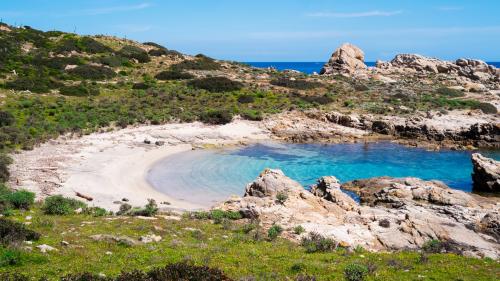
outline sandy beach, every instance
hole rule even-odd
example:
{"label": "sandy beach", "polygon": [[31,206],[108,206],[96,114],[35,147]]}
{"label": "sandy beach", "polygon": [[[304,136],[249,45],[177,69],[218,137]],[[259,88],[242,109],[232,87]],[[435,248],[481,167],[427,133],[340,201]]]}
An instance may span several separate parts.
{"label": "sandy beach", "polygon": [[199,123],[173,124],[154,126],[142,126],[91,134],[80,137],[65,136],[43,144],[31,151],[25,151],[13,155],[14,163],[10,168],[12,175],[9,185],[17,189],[26,189],[36,193],[38,199],[54,194],[77,198],[77,192],[94,199],[88,204],[112,210],[118,210],[120,201],[125,198],[132,206],[143,206],[149,198],[155,199],[161,208],[180,210],[194,210],[202,207],[183,201],[177,200],[155,190],[146,180],[147,171],[158,161],[175,153],[211,146],[235,145],[270,139],[270,133],[261,127],[259,122],[236,120],[229,124],[221,126],[210,126]]}

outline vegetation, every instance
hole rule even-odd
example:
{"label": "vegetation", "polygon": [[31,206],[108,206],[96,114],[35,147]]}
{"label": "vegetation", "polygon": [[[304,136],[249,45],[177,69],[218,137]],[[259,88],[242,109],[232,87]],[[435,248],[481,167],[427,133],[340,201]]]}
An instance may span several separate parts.
{"label": "vegetation", "polygon": [[55,195],[46,198],[44,204],[42,208],[45,214],[52,215],[68,215],[74,213],[77,209],[86,207],[86,205],[81,201],[70,198],[66,198],[60,195]]}
{"label": "vegetation", "polygon": [[185,70],[206,70],[204,71],[219,70],[222,66],[217,62],[211,58],[207,57],[203,55],[198,55],[192,60],[185,60],[179,63],[172,66],[171,69],[174,70],[180,71]]}
{"label": "vegetation", "polygon": [[0,243],[5,246],[13,244],[21,243],[25,241],[31,241],[40,239],[40,234],[34,231],[28,229],[21,223],[9,220],[4,218],[0,218]]}
{"label": "vegetation", "polygon": [[331,238],[327,238],[315,232],[311,232],[308,236],[303,238],[301,242],[301,244],[305,249],[307,253],[322,252],[326,252],[335,250],[337,247],[337,243],[333,240]]}
{"label": "vegetation", "polygon": [[368,273],[368,268],[364,265],[353,263],[352,264],[348,264],[344,270],[345,279],[348,281],[363,281]]}
{"label": "vegetation", "polygon": [[117,54],[122,57],[130,59],[134,59],[138,61],[140,63],[145,63],[150,61],[151,60],[147,52],[144,50],[138,47],[130,45],[127,45],[122,48]]}
{"label": "vegetation", "polygon": [[191,79],[195,77],[189,73],[176,70],[166,70],[168,71],[163,71],[159,73],[154,77],[159,80],[165,80],[163,81],[170,80],[178,80]]}
{"label": "vegetation", "polygon": [[268,229],[268,237],[270,240],[274,240],[283,232],[283,228],[280,226],[276,224],[272,226]]}
{"label": "vegetation", "polygon": [[[17,280],[38,280],[43,277],[47,277],[49,281],[58,280],[62,277],[75,278],[86,276],[98,277],[101,273],[106,275],[109,280],[120,280],[118,276],[131,276],[121,272],[140,271],[137,276],[142,277],[155,272],[163,271],[166,265],[185,268],[181,263],[187,263],[184,272],[205,272],[200,268],[205,266],[217,271],[234,280],[314,280],[297,278],[307,276],[316,280],[342,280],[348,275],[357,276],[358,270],[352,268],[352,263],[369,268],[368,272],[362,270],[365,280],[416,280],[420,274],[431,280],[493,280],[500,273],[497,261],[482,259],[469,258],[452,254],[427,254],[424,261],[418,252],[402,252],[393,254],[350,251],[340,248],[331,251],[306,253],[306,249],[279,237],[271,241],[260,239],[256,235],[260,230],[256,224],[243,220],[233,220],[233,225],[229,228],[224,224],[215,224],[207,220],[194,218],[195,214],[205,217],[202,213],[194,213],[179,220],[166,220],[162,218],[152,221],[126,216],[115,217],[103,216],[94,216],[85,212],[61,216],[46,215],[40,205],[35,205],[31,211],[16,210],[8,220],[10,226],[14,221],[16,226],[28,230],[23,224],[27,215],[32,216],[30,229],[41,235],[15,240],[21,242],[27,239],[33,240],[32,251],[16,248],[0,247],[0,275],[2,280],[9,280],[5,276],[26,274],[28,279],[13,279]],[[108,234],[131,237],[135,239],[152,233],[162,236],[162,241],[151,244],[140,244],[128,247],[118,243],[96,243],[90,236],[98,234]],[[49,245],[59,249],[45,254],[40,253],[35,247],[43,244]],[[70,246],[62,246],[60,241],[66,241]],[[196,235],[190,229],[198,230]],[[141,279],[121,279],[125,280],[143,280]],[[9,237],[20,237],[17,234]],[[233,217],[227,213],[225,217]]]}
{"label": "vegetation", "polygon": [[301,90],[305,90],[314,89],[322,86],[322,83],[318,82],[310,81],[301,79],[289,78],[280,77],[280,78],[271,81],[270,83],[273,85],[289,88]]}
{"label": "vegetation", "polygon": [[208,78],[194,79],[187,84],[198,89],[202,89],[206,90],[210,92],[226,92],[237,91],[243,88],[243,84],[239,82],[231,80],[225,77],[206,77]]}

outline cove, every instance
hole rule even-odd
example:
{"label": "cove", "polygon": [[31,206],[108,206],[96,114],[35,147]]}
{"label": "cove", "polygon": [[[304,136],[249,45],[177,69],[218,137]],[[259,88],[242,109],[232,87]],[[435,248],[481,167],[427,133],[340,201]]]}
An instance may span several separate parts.
{"label": "cove", "polygon": [[[416,177],[428,180],[436,179],[442,181],[452,188],[470,192],[472,188],[472,174],[471,151],[454,151],[450,150],[430,151],[420,148],[412,148],[388,142],[345,144],[297,144],[266,142],[238,148],[197,150],[174,154],[156,163],[147,173],[147,180],[156,189],[173,198],[208,207],[233,195],[243,195],[246,184],[255,179],[264,168],[281,169],[289,177],[297,181],[306,187],[312,185],[321,176],[333,175],[343,182],[358,179],[382,176],[401,177]],[[483,155],[500,160],[500,151],[480,151]]]}

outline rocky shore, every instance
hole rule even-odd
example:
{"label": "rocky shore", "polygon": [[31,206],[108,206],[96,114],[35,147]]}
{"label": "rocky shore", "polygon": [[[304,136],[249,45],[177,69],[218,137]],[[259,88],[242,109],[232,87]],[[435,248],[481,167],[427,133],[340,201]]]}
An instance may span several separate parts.
{"label": "rocky shore", "polygon": [[[500,201],[496,198],[486,198],[451,189],[441,182],[420,180],[415,178],[391,178],[385,177],[354,181],[341,185],[335,177],[331,176],[320,178],[317,184],[309,190],[284,175],[283,171],[266,169],[255,181],[247,185],[244,196],[231,198],[217,207],[226,210],[239,211],[248,219],[257,220],[265,227],[279,225],[285,229],[284,237],[299,241],[311,232],[333,240],[340,246],[350,248],[360,246],[372,251],[386,251],[418,249],[433,240],[438,240],[447,245],[441,250],[477,257],[488,257],[496,259],[500,256],[500,243],[499,219]],[[341,190],[356,191],[360,199],[359,204]],[[292,230],[299,226],[306,230],[303,234],[297,234]]]}

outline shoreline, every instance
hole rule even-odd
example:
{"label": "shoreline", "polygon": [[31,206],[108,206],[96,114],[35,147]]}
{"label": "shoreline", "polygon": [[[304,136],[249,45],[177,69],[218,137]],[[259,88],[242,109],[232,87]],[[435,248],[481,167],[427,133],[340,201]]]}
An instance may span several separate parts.
{"label": "shoreline", "polygon": [[[191,150],[197,147],[234,145],[270,139],[271,135],[268,131],[259,127],[259,122],[236,120],[231,123],[219,126],[209,126],[197,122],[193,123],[131,127],[115,131],[93,134],[71,139],[64,137],[43,144],[33,150],[13,155],[14,163],[10,168],[12,174],[8,185],[15,189],[26,189],[36,193],[39,200],[49,195],[58,194],[69,197],[83,199],[76,196],[76,192],[92,197],[92,201],[86,201],[91,206],[99,206],[116,212],[121,203],[127,203],[137,207],[144,206],[150,198],[155,200],[161,209],[180,211],[203,209],[202,206],[173,198],[155,189],[147,180],[147,174],[154,164],[170,155]],[[155,145],[156,141],[162,142],[162,145]],[[149,140],[152,144],[146,144],[144,140]],[[129,201],[121,201],[124,197]]]}

